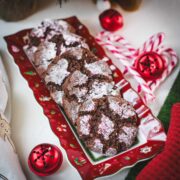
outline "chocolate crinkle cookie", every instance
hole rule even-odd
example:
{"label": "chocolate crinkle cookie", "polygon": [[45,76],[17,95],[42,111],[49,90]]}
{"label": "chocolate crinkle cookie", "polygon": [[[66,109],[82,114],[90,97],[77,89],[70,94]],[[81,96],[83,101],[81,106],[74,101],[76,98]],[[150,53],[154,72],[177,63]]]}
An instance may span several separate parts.
{"label": "chocolate crinkle cookie", "polygon": [[[57,56],[49,66],[44,76],[44,80],[47,86],[50,91],[51,95],[56,102],[61,105],[62,103],[62,97],[64,94],[64,90],[70,87],[68,86],[69,81],[74,81],[77,76],[77,73],[74,74],[75,70],[80,72],[86,76],[90,77],[97,76],[103,76],[108,75],[108,77],[106,77],[112,81],[112,77],[111,72],[106,62],[102,61],[102,62],[92,53],[87,49],[81,48],[71,48],[73,49],[69,50],[61,55],[62,56]],[[97,62],[99,62],[99,64],[101,64],[99,68],[99,74],[95,73],[92,73],[90,68],[86,67],[87,66]],[[107,72],[103,72],[106,71],[107,69]],[[71,78],[68,77],[71,76]],[[65,84],[64,86],[62,85]]]}
{"label": "chocolate crinkle cookie", "polygon": [[110,94],[113,90],[114,82],[110,80],[97,78],[93,77],[90,77],[85,74],[84,74],[77,70],[78,71],[73,72],[65,82],[63,86],[64,95],[63,98],[63,107],[67,115],[73,124],[76,124],[76,119],[78,115],[80,104],[89,99],[97,99],[101,98],[106,95]]}
{"label": "chocolate crinkle cookie", "polygon": [[52,42],[43,41],[45,42],[41,42],[39,46],[38,45],[37,49],[35,53],[34,52],[33,63],[36,69],[40,76],[44,75],[43,74],[47,69],[49,64],[53,61],[56,56],[57,48],[56,49],[56,44]]}
{"label": "chocolate crinkle cookie", "polygon": [[34,54],[36,51],[38,47],[41,43],[42,42],[52,38],[55,34],[61,34],[64,32],[74,33],[75,31],[75,30],[71,25],[66,22],[62,20],[53,20],[45,19],[41,24],[41,25],[36,28],[33,28],[30,32],[27,37],[25,36],[24,38],[26,42],[27,40],[27,45],[26,45],[23,47],[25,52],[31,61],[35,60],[34,59]]}
{"label": "chocolate crinkle cookie", "polygon": [[29,46],[38,46],[42,41],[50,39],[56,34],[62,34],[64,32],[75,33],[75,29],[69,24],[66,22],[62,20],[53,20],[47,19],[43,21],[42,21],[41,25],[36,28],[33,28],[30,33],[29,36]]}
{"label": "chocolate crinkle cookie", "polygon": [[131,147],[136,139],[138,129],[137,124],[137,115],[131,104],[120,97],[119,89],[114,86],[113,76],[111,69],[104,59],[100,59],[91,52],[84,38],[77,35],[74,28],[66,22],[62,20],[45,20],[39,27],[32,29],[29,35],[25,36],[24,39],[28,44],[23,47],[27,56],[34,66],[49,90],[52,98],[55,102],[63,108],[68,118],[77,130],[79,137],[89,149],[95,152],[106,155],[111,156],[116,154]]}
{"label": "chocolate crinkle cookie", "polygon": [[99,77],[97,76],[89,76],[85,74],[80,71],[77,70],[71,74],[65,82],[63,86],[63,90],[68,98],[69,99],[73,99],[80,103],[81,102],[85,101],[87,99],[98,99],[106,95],[110,94],[114,86],[114,82],[112,80],[107,78],[112,78],[107,76],[103,77],[103,75],[99,74],[98,73]]}
{"label": "chocolate crinkle cookie", "polygon": [[136,113],[132,106],[125,100],[118,96],[113,96],[109,95],[99,99],[94,100],[90,99],[86,101],[80,106],[77,120],[76,121],[77,127],[77,131],[80,137],[88,148],[95,152],[111,156],[116,154],[131,147],[134,142],[135,142],[137,134],[138,129],[137,124],[137,118]]}
{"label": "chocolate crinkle cookie", "polygon": [[56,56],[60,55],[69,50],[73,48],[79,47],[80,48],[89,48],[85,41],[85,39],[73,33],[73,29],[69,24],[64,21],[60,20],[52,20],[50,21],[44,21],[41,26],[32,30],[29,36],[29,41],[28,45],[24,46],[24,50],[26,54],[31,61],[35,66],[37,68],[37,72],[41,75],[46,71],[49,64],[54,60],[55,56]]}
{"label": "chocolate crinkle cookie", "polygon": [[54,35],[49,37],[48,40],[50,42],[54,42],[56,44],[57,50],[57,55],[60,55],[68,50],[69,50],[75,47],[83,48],[87,48],[87,49],[89,48],[87,44],[86,43],[85,39],[80,36],[77,35],[72,33],[66,32],[64,32],[60,34],[54,34]]}
{"label": "chocolate crinkle cookie", "polygon": [[76,70],[80,70],[83,69],[84,63],[85,62],[94,62],[98,60],[96,56],[89,51],[88,49],[82,48],[72,48],[64,53],[60,56],[57,56],[48,67],[48,68],[45,74],[44,75],[44,80],[47,86],[50,91],[51,95],[56,102],[57,103],[61,105],[62,103],[62,98],[63,94],[64,94],[62,90],[62,86],[67,77]]}
{"label": "chocolate crinkle cookie", "polygon": [[[30,57],[32,62],[35,66],[37,68],[37,72],[41,75],[47,70],[49,64],[53,61],[56,56],[60,56],[61,55],[67,51],[72,51],[72,49],[77,48],[84,48],[88,49],[88,47],[85,42],[81,37],[74,34],[71,34],[66,33],[59,35],[56,38],[56,34],[51,40],[41,42],[36,48],[30,48],[29,51],[27,51],[28,56]],[[33,55],[30,54],[33,52]],[[63,39],[66,38],[68,39]]]}

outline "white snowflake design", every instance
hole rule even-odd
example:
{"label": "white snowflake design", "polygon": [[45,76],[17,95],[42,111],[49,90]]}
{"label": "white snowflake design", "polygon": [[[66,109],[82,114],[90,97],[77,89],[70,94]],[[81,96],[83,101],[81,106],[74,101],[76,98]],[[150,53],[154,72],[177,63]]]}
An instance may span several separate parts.
{"label": "white snowflake design", "polygon": [[160,131],[161,127],[161,125],[158,125],[156,126],[151,130],[155,133],[158,133]]}
{"label": "white snowflake design", "polygon": [[140,152],[146,154],[150,152],[152,148],[153,147],[146,146],[142,148],[141,147]]}

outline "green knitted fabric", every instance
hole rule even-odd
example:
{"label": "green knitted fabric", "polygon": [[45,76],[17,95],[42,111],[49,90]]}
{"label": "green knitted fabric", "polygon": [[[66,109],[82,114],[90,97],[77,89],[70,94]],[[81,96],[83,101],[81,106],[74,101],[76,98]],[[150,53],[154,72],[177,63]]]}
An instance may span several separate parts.
{"label": "green knitted fabric", "polygon": [[[161,109],[160,114],[159,112],[158,119],[160,119],[161,120],[164,126],[166,133],[168,130],[170,117],[170,113],[172,105],[177,102],[180,102],[180,73],[179,73],[170,91],[170,92],[167,97],[164,104]],[[135,180],[136,177],[139,173],[151,160],[147,160],[149,161],[141,162],[139,163],[132,168],[131,169],[127,177],[126,176],[126,180]]]}

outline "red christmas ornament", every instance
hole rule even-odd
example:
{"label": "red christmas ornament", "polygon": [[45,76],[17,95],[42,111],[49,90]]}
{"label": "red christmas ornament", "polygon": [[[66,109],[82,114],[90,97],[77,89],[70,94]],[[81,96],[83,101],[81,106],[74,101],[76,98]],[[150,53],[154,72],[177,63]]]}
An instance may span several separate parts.
{"label": "red christmas ornament", "polygon": [[109,9],[107,10],[106,10],[100,14],[99,18],[101,26],[106,30],[108,31],[112,31],[112,32],[120,29],[121,27],[122,29],[123,23],[123,18],[121,14],[117,11],[113,9]]}
{"label": "red christmas ornament", "polygon": [[160,77],[163,72],[164,68],[164,62],[161,56],[154,52],[146,52],[140,56],[135,62],[135,66],[137,70],[142,76],[145,80],[152,80],[157,78]]}
{"label": "red christmas ornament", "polygon": [[29,168],[30,168],[32,172],[39,176],[47,176],[52,174],[56,171],[58,170],[62,163],[63,157],[61,152],[59,148],[56,146],[49,144],[40,144],[33,148],[29,156],[28,161]]}

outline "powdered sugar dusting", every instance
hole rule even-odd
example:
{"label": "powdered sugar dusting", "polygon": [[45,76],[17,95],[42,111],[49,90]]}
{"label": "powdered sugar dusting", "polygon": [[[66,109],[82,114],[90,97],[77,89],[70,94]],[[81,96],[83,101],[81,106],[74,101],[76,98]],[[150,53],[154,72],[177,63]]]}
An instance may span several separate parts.
{"label": "powdered sugar dusting", "polygon": [[72,48],[67,52],[74,57],[76,57],[77,61],[78,60],[82,59],[83,51],[83,50],[84,49],[75,47],[73,48]]}
{"label": "powdered sugar dusting", "polygon": [[41,74],[45,71],[46,71],[48,66],[51,62],[54,57],[55,59],[56,53],[56,44],[51,42],[44,42],[39,45],[37,50],[34,55],[34,63],[37,68],[39,73]]}
{"label": "powdered sugar dusting", "polygon": [[66,22],[62,20],[53,20],[47,19],[43,21],[41,26],[38,27],[33,29],[34,30],[32,30],[30,35],[33,36],[38,37],[40,38],[45,36],[45,33],[47,29],[51,32],[51,31],[55,31],[56,33],[60,33],[64,31],[72,31],[73,28]]}
{"label": "powdered sugar dusting", "polygon": [[57,91],[51,92],[51,96],[56,103],[62,105],[62,98],[64,94],[64,92],[63,91],[59,91],[55,90]]}
{"label": "powdered sugar dusting", "polygon": [[137,133],[137,129],[134,127],[123,126],[122,129],[124,132],[120,133],[118,137],[119,141],[120,142],[124,142],[127,146],[127,147],[131,146],[132,142],[133,143],[135,136],[136,138]]}
{"label": "powdered sugar dusting", "polygon": [[112,73],[107,63],[103,61],[98,61],[88,64],[86,62],[85,67],[86,68],[94,75],[99,74],[101,75],[110,76]]}
{"label": "powdered sugar dusting", "polygon": [[103,149],[103,145],[100,140],[101,139],[95,139],[94,141],[93,150],[97,152],[102,153]]}
{"label": "powdered sugar dusting", "polygon": [[123,105],[122,103],[123,113],[122,117],[124,118],[128,118],[131,117],[135,115],[135,111],[133,109],[129,104],[125,103]]}
{"label": "powdered sugar dusting", "polygon": [[[59,27],[63,27],[63,30],[68,31],[70,27],[70,25],[65,21],[61,20],[57,20],[56,22],[55,20],[55,24],[58,24],[59,26],[58,29],[61,29]],[[71,28],[72,28],[72,27],[71,26]]]}
{"label": "powdered sugar dusting", "polygon": [[108,100],[110,109],[119,115],[122,116],[123,108],[122,110],[121,104],[118,104],[121,102],[118,101],[116,97],[110,96],[109,95]]}
{"label": "powdered sugar dusting", "polygon": [[61,54],[67,51],[72,49],[73,46],[74,48],[74,44],[76,44],[75,47],[82,48],[84,48],[89,49],[88,45],[85,42],[83,38],[75,34],[67,32],[63,32],[62,34],[65,42],[65,44],[62,43],[60,49]]}
{"label": "powdered sugar dusting", "polygon": [[82,37],[78,36],[78,35],[67,32],[65,32],[62,34],[65,41],[65,45],[68,46],[69,46],[75,42],[79,42],[83,41]]}
{"label": "powdered sugar dusting", "polygon": [[111,93],[113,87],[113,83],[104,82],[100,82],[96,81],[92,84],[92,88],[89,92],[89,97],[87,98],[97,99],[101,98],[105,95],[107,95]]}
{"label": "powdered sugar dusting", "polygon": [[66,109],[66,113],[67,113],[69,118],[72,120],[73,124],[75,124],[78,117],[79,108],[80,106],[77,102],[73,101],[69,102],[70,101],[65,100],[63,103],[64,108]]}
{"label": "powdered sugar dusting", "polygon": [[123,102],[123,105],[120,101],[119,103],[119,98],[113,96],[109,96],[108,99],[110,109],[119,115],[123,118],[127,118],[131,117],[135,115],[135,111],[133,110],[132,106],[127,103],[128,102]]}
{"label": "powdered sugar dusting", "polygon": [[88,79],[88,76],[87,76],[79,71],[77,70],[75,71],[74,71],[70,77],[70,82],[67,87],[70,91],[74,86],[81,85],[86,83]]}
{"label": "powdered sugar dusting", "polygon": [[78,102],[82,102],[82,98],[87,94],[88,90],[86,87],[76,87],[74,86],[78,86],[86,83],[88,79],[88,77],[84,74],[79,71],[76,71],[72,73],[70,77],[68,82],[67,89],[68,90],[70,95],[74,95],[72,94],[76,95],[77,99],[78,97]]}
{"label": "powdered sugar dusting", "polygon": [[83,115],[85,116],[80,116],[79,123],[80,121],[80,132],[84,135],[89,135],[90,131],[90,126],[89,121],[91,118],[91,116],[89,115]]}
{"label": "powdered sugar dusting", "polygon": [[89,112],[94,110],[95,108],[95,103],[92,99],[88,99],[90,100],[85,101],[82,105],[80,110],[83,111],[88,111]]}
{"label": "powdered sugar dusting", "polygon": [[102,134],[103,135],[105,140],[108,140],[110,135],[114,130],[114,123],[106,116],[102,114],[101,121],[101,122],[98,127],[98,134]]}
{"label": "powdered sugar dusting", "polygon": [[113,155],[117,154],[117,150],[114,148],[110,147],[110,149],[109,147],[105,153],[105,155],[109,156],[113,156]]}
{"label": "powdered sugar dusting", "polygon": [[83,102],[83,100],[88,91],[89,90],[85,87],[82,88],[78,87],[77,88],[73,88],[69,93],[70,95],[74,95],[72,94],[76,95],[76,96],[78,100],[78,102]]}
{"label": "powdered sugar dusting", "polygon": [[36,28],[32,29],[32,30],[30,34],[31,36],[35,37],[39,37],[39,38],[44,36],[44,35],[46,28]]}
{"label": "powdered sugar dusting", "polygon": [[52,66],[51,67],[48,71],[46,76],[45,77],[45,81],[46,83],[50,82],[54,82],[56,84],[61,85],[63,81],[63,80],[71,73],[67,71],[68,65],[68,61],[65,59],[61,59],[56,63],[58,64],[55,64]]}
{"label": "powdered sugar dusting", "polygon": [[27,45],[26,44],[23,48],[23,49],[30,61],[34,63],[34,54],[37,50],[37,47],[34,46],[30,47]]}

